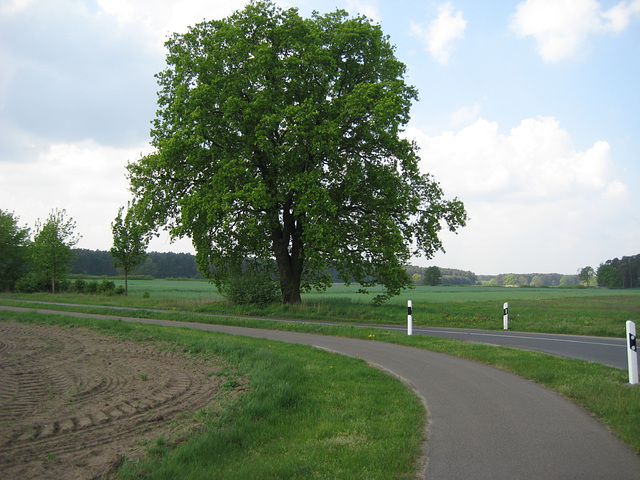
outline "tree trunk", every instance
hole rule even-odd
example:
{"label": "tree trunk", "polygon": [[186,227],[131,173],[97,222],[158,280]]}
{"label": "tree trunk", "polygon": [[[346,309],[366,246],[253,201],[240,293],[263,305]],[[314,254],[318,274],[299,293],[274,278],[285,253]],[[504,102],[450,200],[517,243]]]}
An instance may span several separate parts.
{"label": "tree trunk", "polygon": [[51,285],[52,294],[54,294],[56,293],[55,289],[56,279],[56,273],[55,262],[54,260],[52,268]]}
{"label": "tree trunk", "polygon": [[[283,303],[293,304],[297,304],[301,303],[301,294],[300,289],[303,267],[303,246],[301,238],[301,227],[300,223],[295,221],[292,213],[287,213],[287,209],[285,209],[284,220],[284,230],[279,227],[272,232],[272,241],[273,251],[276,258],[279,274]],[[291,249],[289,252],[289,245],[291,245]]]}

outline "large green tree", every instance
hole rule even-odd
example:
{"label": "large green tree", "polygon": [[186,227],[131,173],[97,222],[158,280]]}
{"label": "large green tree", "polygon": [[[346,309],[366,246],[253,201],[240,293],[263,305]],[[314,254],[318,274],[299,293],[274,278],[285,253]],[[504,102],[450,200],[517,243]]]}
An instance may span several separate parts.
{"label": "large green tree", "polygon": [[12,213],[4,210],[0,210],[0,291],[13,290],[15,283],[22,275],[25,269],[27,257],[26,252],[29,239],[29,229],[19,227],[18,222],[19,218]]}
{"label": "large green tree", "polygon": [[432,177],[419,173],[416,145],[401,135],[417,90],[404,82],[405,66],[394,56],[394,49],[380,27],[363,17],[352,18],[342,11],[302,19],[296,9],[282,10],[269,2],[254,2],[225,19],[205,22],[167,40],[167,68],[159,74],[159,109],[151,131],[155,152],[128,166],[131,185],[138,205],[151,227],[166,226],[175,237],[191,236],[201,271],[220,286],[249,262],[276,266],[284,302],[297,303],[308,288],[324,288],[331,282],[326,268],[334,266],[345,281],[355,280],[363,286],[384,285],[387,297],[412,284],[403,267],[414,254],[430,257],[443,246],[438,236],[444,226],[453,231],[466,223],[466,211],[459,199],[447,200]]}
{"label": "large green tree", "polygon": [[76,224],[74,220],[67,217],[66,210],[54,209],[44,223],[36,221],[34,241],[31,245],[31,254],[34,272],[41,277],[46,278],[50,283],[52,293],[56,293],[56,288],[60,281],[64,280],[68,273],[69,265],[72,259],[72,253],[71,248],[76,245],[80,238],[75,232]]}
{"label": "large green tree", "polygon": [[114,221],[111,225],[113,237],[113,246],[110,251],[114,261],[113,263],[116,268],[122,268],[125,278],[125,295],[128,295],[128,275],[134,268],[141,264],[147,255],[146,250],[150,240],[148,229],[135,217],[135,209],[129,203],[123,217],[124,207],[120,208]]}

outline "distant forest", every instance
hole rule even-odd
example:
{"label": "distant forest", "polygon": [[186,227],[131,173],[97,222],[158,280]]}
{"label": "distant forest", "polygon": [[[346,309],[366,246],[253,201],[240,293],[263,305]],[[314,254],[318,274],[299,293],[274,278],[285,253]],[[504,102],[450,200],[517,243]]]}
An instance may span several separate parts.
{"label": "distant forest", "polygon": [[[438,267],[442,273],[441,284],[449,285],[530,286],[546,286],[551,287],[580,285],[579,275],[566,275],[555,273],[537,273],[521,274],[511,273],[492,276],[486,275],[477,275],[470,271]],[[149,276],[155,278],[177,278],[200,279],[203,278],[198,270],[194,255],[185,253],[170,253],[150,252],[144,262],[131,274]],[[120,273],[113,265],[113,259],[109,251],[74,249],[75,259],[70,270],[70,274],[93,276],[116,276]],[[608,260],[602,264],[610,266],[617,270],[620,288],[640,288],[640,254],[637,255]],[[408,266],[406,271],[416,284],[421,284],[426,267]],[[330,272],[335,282],[339,282],[336,271],[332,269]]]}
{"label": "distant forest", "polygon": [[[130,274],[149,276],[155,278],[183,278],[198,279],[202,277],[198,270],[194,255],[185,253],[172,253],[150,252],[144,261]],[[74,249],[75,259],[70,268],[70,273],[77,275],[100,276],[116,276],[120,273],[113,265],[113,257],[109,251],[78,249]]]}
{"label": "distant forest", "polygon": [[[491,275],[476,275],[474,272],[457,269],[443,268],[439,267],[440,271],[442,275],[440,283],[444,285],[476,285],[499,286],[546,286],[550,287],[579,285],[580,281],[578,275],[566,275],[555,273],[544,274],[540,273],[518,274],[511,273],[507,274]],[[411,266],[406,270],[413,279],[415,283],[421,283],[421,279],[426,271],[426,267],[419,267]],[[419,274],[420,278],[415,276]]]}
{"label": "distant forest", "polygon": [[607,261],[603,264],[613,267],[617,272],[619,282],[615,285],[622,288],[636,288],[640,287],[640,254],[632,256],[625,256],[620,259],[616,258]]}

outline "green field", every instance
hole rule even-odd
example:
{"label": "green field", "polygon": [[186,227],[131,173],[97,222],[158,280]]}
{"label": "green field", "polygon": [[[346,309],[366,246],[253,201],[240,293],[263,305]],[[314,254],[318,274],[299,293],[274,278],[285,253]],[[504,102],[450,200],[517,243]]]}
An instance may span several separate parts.
{"label": "green field", "polygon": [[[302,305],[238,306],[229,304],[217,291],[214,286],[204,281],[152,280],[130,280],[129,285],[129,297],[61,294],[54,297],[48,294],[33,294],[29,295],[7,294],[4,298],[27,298],[35,300],[53,300],[63,302],[153,308],[219,314],[231,314],[344,322],[398,325],[406,323],[407,301],[412,299],[414,326],[473,328],[493,330],[502,329],[503,302],[509,302],[510,329],[516,331],[576,334],[619,337],[624,336],[625,321],[640,319],[640,289],[613,290],[593,288],[543,288],[419,286],[391,299],[383,305],[372,305],[372,297],[382,289],[374,289],[370,295],[357,294],[358,286],[334,285],[325,292],[304,293]],[[123,280],[117,280],[116,284],[123,284]]]}
{"label": "green field", "polygon": [[358,286],[334,285],[325,292],[311,292],[304,295],[302,305],[296,306],[278,305],[262,308],[251,306],[236,307],[228,305],[212,286],[205,282],[152,280],[148,281],[132,281],[130,285],[131,301],[140,300],[145,291],[165,308],[177,308],[212,313],[227,313],[286,317],[366,323],[405,324],[407,300],[412,300],[415,326],[456,327],[463,328],[502,329],[503,303],[509,302],[510,330],[580,334],[600,336],[623,336],[626,320],[640,318],[640,289],[614,290],[591,288],[541,288],[417,286],[379,306],[372,305],[371,298],[382,289],[374,289],[370,295],[357,294]]}
{"label": "green field", "polygon": [[[591,288],[540,288],[461,286],[442,286],[432,287],[419,285],[386,302],[393,305],[406,305],[407,300],[412,300],[414,304],[480,301],[492,301],[499,303],[516,300],[531,300],[573,297],[593,297],[632,296],[640,298],[640,289],[614,290]],[[175,299],[220,301],[222,298],[213,285],[203,280],[129,280],[129,295],[134,296],[142,296],[145,291],[152,295]],[[357,303],[370,304],[373,295],[384,292],[381,287],[370,288],[371,295],[357,295],[358,285],[335,284],[324,292],[313,291],[303,295],[303,302],[311,302],[319,300],[344,300]],[[116,285],[124,285],[124,280],[115,280]]]}

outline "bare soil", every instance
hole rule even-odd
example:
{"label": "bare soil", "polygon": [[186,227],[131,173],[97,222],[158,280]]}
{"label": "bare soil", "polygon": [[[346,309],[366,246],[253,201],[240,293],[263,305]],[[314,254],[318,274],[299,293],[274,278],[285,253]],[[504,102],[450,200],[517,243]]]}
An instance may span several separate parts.
{"label": "bare soil", "polygon": [[220,358],[202,358],[175,351],[149,337],[142,341],[128,340],[102,335],[88,329],[8,322],[0,322],[0,477],[4,479],[88,479],[111,478],[124,456],[129,459],[139,458],[161,437],[171,443],[179,443],[188,431],[199,426],[193,414],[204,407],[214,408],[245,388],[226,389],[222,387],[227,378],[219,372],[230,367]]}

